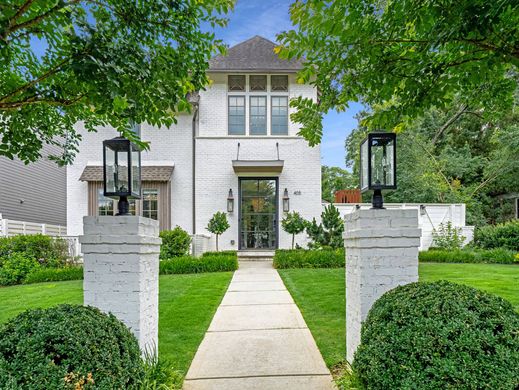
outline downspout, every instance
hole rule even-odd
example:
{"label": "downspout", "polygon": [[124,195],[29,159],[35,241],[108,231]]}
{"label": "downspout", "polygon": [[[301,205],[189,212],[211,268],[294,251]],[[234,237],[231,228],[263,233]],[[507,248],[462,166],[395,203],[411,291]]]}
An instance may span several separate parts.
{"label": "downspout", "polygon": [[196,233],[196,200],[195,196],[196,186],[196,175],[195,171],[196,165],[196,142],[197,124],[199,109],[199,102],[200,101],[193,102],[194,109],[192,123],[192,234],[195,235]]}

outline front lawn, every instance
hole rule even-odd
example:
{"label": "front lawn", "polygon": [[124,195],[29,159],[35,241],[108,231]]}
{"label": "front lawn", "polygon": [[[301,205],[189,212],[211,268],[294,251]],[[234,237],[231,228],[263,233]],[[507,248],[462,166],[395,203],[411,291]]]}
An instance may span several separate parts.
{"label": "front lawn", "polygon": [[[334,269],[284,269],[279,271],[284,282],[300,309],[307,324],[313,335],[327,365],[331,367],[345,359],[345,271],[342,267]],[[460,264],[421,263],[419,267],[419,276],[421,281],[431,281],[444,279],[478,288],[500,296],[510,301],[519,312],[519,265]]]}
{"label": "front lawn", "polygon": [[[159,352],[160,356],[170,361],[175,369],[185,375],[197,349],[224,294],[232,276],[231,272],[213,273],[182,275],[170,275],[160,276],[159,313]],[[10,287],[0,287],[0,324],[28,308],[46,308],[60,303],[81,304],[83,300],[82,281],[67,281],[14,286]]]}

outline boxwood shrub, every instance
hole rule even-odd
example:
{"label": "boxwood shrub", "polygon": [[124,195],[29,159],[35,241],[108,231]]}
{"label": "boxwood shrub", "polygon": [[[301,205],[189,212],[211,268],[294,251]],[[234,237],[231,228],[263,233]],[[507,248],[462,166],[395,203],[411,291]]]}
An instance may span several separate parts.
{"label": "boxwood shrub", "polygon": [[184,274],[195,273],[212,272],[235,271],[238,267],[238,263],[236,255],[216,255],[214,256],[209,255],[198,258],[190,256],[184,256],[160,261],[160,274]]}
{"label": "boxwood shrub", "polygon": [[161,231],[159,235],[162,240],[160,251],[160,259],[166,259],[188,255],[190,250],[191,238],[189,234],[179,226],[177,226],[171,230],[165,230]]}
{"label": "boxwood shrub", "polygon": [[354,357],[353,370],[367,389],[516,389],[519,385],[519,314],[515,312],[511,304],[500,297],[469,287],[445,281],[431,283],[414,283],[399,287],[386,293],[374,304],[362,326],[361,343]]}
{"label": "boxwood shrub", "polygon": [[279,269],[294,268],[339,268],[345,266],[345,254],[344,249],[316,250],[295,249],[293,250],[281,250],[277,249],[275,253],[273,261],[274,267]]}
{"label": "boxwood shrub", "polygon": [[224,251],[212,251],[204,252],[201,257],[223,256],[232,256],[237,257],[237,251],[233,250],[228,250]]}
{"label": "boxwood shrub", "polygon": [[41,268],[31,272],[27,275],[23,281],[24,284],[28,284],[44,282],[60,281],[77,280],[83,279],[83,267],[79,266],[68,266],[70,267],[58,268]]}
{"label": "boxwood shrub", "polygon": [[59,267],[66,263],[68,256],[68,247],[66,242],[62,239],[40,234],[32,235],[20,235],[9,237],[4,237],[0,238],[0,258],[8,258],[15,253],[22,253],[25,257],[35,259],[44,267]]}
{"label": "boxwood shrub", "polygon": [[476,228],[474,235],[474,245],[484,249],[503,248],[518,252],[519,252],[519,220],[516,220],[496,225],[490,225]]}
{"label": "boxwood shrub", "polygon": [[143,376],[144,366],[137,341],[129,329],[112,315],[103,314],[96,308],[73,305],[61,305],[46,309],[38,309],[25,311],[0,327],[0,389],[29,389],[33,390],[62,389],[135,389]]}
{"label": "boxwood shrub", "polygon": [[423,251],[419,253],[419,260],[425,262],[456,263],[482,263],[519,264],[519,257],[517,253],[513,251],[501,248],[491,249],[487,250],[470,248],[466,248],[462,249],[454,249],[450,250],[436,249],[431,249],[427,251]]}
{"label": "boxwood shrub", "polygon": [[0,258],[0,285],[5,286],[19,284],[23,282],[28,274],[40,269],[41,267],[39,263],[35,258],[27,256],[23,253],[14,252],[7,257]]}

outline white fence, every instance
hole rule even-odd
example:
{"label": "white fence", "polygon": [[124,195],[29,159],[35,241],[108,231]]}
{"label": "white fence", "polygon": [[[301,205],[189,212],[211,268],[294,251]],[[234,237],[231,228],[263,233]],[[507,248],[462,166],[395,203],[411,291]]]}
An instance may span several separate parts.
{"label": "white fence", "polygon": [[[465,204],[413,204],[409,203],[395,204],[389,204],[385,203],[383,206],[389,209],[416,209],[418,214],[419,226],[422,230],[421,243],[420,250],[426,250],[431,246],[433,239],[432,234],[434,230],[439,228],[440,224],[445,224],[450,221],[454,227],[462,228],[462,235],[466,237],[465,243],[471,242],[473,238],[474,226],[465,226]],[[352,212],[357,208],[357,204],[334,204],[339,210],[342,217]],[[371,204],[358,204],[362,209],[371,208]],[[323,204],[323,208],[327,205]]]}

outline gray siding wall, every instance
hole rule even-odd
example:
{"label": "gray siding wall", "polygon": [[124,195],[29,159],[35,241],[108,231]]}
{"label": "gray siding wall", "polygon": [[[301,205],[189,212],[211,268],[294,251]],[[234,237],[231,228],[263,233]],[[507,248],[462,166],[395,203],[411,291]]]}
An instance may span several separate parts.
{"label": "gray siding wall", "polygon": [[29,222],[45,223],[49,224],[66,225],[66,168],[58,166],[55,162],[48,160],[47,156],[57,149],[51,146],[45,146],[42,158],[36,162],[26,165],[18,160],[11,160],[0,156],[0,213],[4,218]]}

